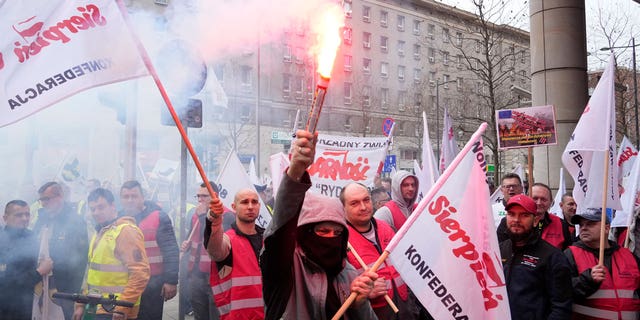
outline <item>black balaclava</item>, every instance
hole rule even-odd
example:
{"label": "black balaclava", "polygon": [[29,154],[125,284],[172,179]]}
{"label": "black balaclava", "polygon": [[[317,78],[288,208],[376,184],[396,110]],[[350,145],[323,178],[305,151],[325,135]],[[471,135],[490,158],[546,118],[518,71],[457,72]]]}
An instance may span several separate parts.
{"label": "black balaclava", "polygon": [[298,232],[297,236],[299,245],[307,257],[315,263],[322,267],[327,274],[332,277],[341,272],[343,268],[343,262],[347,255],[346,253],[347,233],[343,233],[337,237],[323,237],[319,236],[313,231],[315,224],[306,225],[299,229],[302,232]]}

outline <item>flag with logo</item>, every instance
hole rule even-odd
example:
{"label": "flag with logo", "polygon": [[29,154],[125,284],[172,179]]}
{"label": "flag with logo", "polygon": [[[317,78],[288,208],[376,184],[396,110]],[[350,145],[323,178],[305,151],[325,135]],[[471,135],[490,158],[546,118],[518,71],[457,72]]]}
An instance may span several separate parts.
{"label": "flag with logo", "polygon": [[[615,135],[616,131],[615,114],[615,96],[614,87],[615,69],[613,54],[578,122],[562,155],[562,163],[574,180],[573,196],[578,206],[577,213],[589,207],[603,208],[602,194],[606,194],[606,207],[618,210],[621,209],[620,197],[618,189],[618,174],[616,156],[616,146]],[[606,190],[604,189],[605,159],[608,167],[608,175],[606,179]]]}
{"label": "flag with logo", "polygon": [[638,154],[637,150],[626,136],[624,136],[620,145],[618,149],[617,160],[618,174],[619,174],[618,178],[623,181],[631,172],[631,170],[637,158]]}
{"label": "flag with logo", "polygon": [[82,1],[76,0],[55,0],[47,1],[25,0],[23,1],[4,1],[0,2],[0,90],[0,100],[4,105],[0,110],[0,127],[13,123],[76,93],[97,86],[144,76],[148,73],[134,41],[120,11],[118,2],[111,0]]}
{"label": "flag with logo", "polygon": [[486,182],[484,154],[481,136],[487,126],[484,122],[419,204],[413,213],[387,246],[389,257],[395,267],[423,305],[435,319],[510,319],[508,299],[498,243],[489,201],[489,194]]}
{"label": "flag with logo", "polygon": [[559,217],[559,218],[564,219],[564,215],[561,208],[560,207],[560,203],[562,200],[563,195],[566,193],[566,186],[564,178],[564,169],[560,167],[560,172],[558,189],[555,196],[554,200],[553,205],[549,210],[550,213],[554,214]]}
{"label": "flag with logo", "polygon": [[[231,151],[226,160],[221,170],[216,183],[219,190],[218,195],[223,204],[230,209],[236,193],[242,189],[250,189],[257,193],[257,192],[246,171],[235,151]],[[256,225],[265,228],[271,220],[271,216],[264,202],[260,200],[260,214],[256,221]]]}
{"label": "flag with logo", "polygon": [[420,171],[415,173],[419,180],[419,189],[418,191],[419,195],[418,199],[423,198],[434,184],[439,176],[438,166],[430,140],[427,120],[425,111],[423,113],[423,131],[422,152],[421,156],[422,158],[422,167]]}
{"label": "flag with logo", "polygon": [[444,122],[442,136],[442,148],[440,156],[440,172],[443,172],[446,168],[453,160],[457,154],[459,150],[455,139],[451,117],[449,116],[447,108],[445,106],[444,113]]}
{"label": "flag with logo", "polygon": [[640,161],[635,161],[629,173],[623,181],[623,188],[624,192],[622,193],[620,198],[622,209],[617,211],[611,223],[611,227],[629,227],[632,223],[634,216],[632,213],[638,208],[640,199],[638,197],[638,193],[640,185]]}

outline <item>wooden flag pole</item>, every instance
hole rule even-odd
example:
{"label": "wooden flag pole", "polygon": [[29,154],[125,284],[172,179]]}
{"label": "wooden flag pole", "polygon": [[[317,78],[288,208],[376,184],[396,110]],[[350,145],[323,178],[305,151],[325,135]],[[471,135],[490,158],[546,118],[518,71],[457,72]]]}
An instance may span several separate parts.
{"label": "wooden flag pole", "polygon": [[528,175],[527,173],[528,179],[528,196],[532,197],[532,187],[534,183],[533,178],[533,160],[532,147],[528,147],[528,158],[527,156],[528,164]]}
{"label": "wooden flag pole", "polygon": [[[348,250],[352,253],[363,269],[363,270],[367,270],[368,267],[361,257],[359,255],[352,245],[348,242],[347,245]],[[397,307],[393,301],[391,299],[388,294],[385,293],[384,298],[385,300],[394,312],[394,313],[398,313],[399,311]]]}
{"label": "wooden flag pole", "polygon": [[606,214],[606,209],[608,184],[609,164],[609,151],[607,150],[604,156],[604,162],[603,189],[604,191],[602,195],[601,225],[600,232],[599,257],[598,265],[603,266],[604,264],[604,257],[605,241],[607,241],[605,236]]}

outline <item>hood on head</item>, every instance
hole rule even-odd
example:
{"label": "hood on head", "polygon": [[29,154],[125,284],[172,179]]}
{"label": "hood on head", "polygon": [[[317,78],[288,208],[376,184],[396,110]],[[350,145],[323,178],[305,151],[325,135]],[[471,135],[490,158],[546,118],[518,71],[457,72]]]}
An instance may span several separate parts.
{"label": "hood on head", "polygon": [[305,197],[299,217],[297,226],[299,227],[310,224],[314,224],[320,222],[329,221],[337,223],[345,227],[347,231],[347,226],[343,206],[338,199],[319,195],[307,192]]}
{"label": "hood on head", "polygon": [[[415,203],[418,196],[419,185],[419,181],[418,177],[405,170],[399,170],[393,175],[391,183],[391,198],[397,202],[405,205],[404,207],[408,208]],[[416,193],[413,199],[411,199],[410,203],[406,203],[402,195],[401,190],[401,183],[408,177],[414,177],[416,182]]]}

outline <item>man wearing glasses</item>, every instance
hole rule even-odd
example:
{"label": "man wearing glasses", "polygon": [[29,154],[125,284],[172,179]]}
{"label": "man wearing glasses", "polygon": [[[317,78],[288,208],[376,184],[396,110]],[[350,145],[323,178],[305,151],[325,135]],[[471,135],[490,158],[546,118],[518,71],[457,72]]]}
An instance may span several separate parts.
{"label": "man wearing glasses", "polygon": [[[503,225],[507,222],[505,222],[506,213],[505,206],[509,199],[514,196],[523,193],[523,187],[521,179],[519,175],[515,173],[508,173],[502,177],[501,186],[500,186],[503,197],[502,202],[492,204],[493,215],[496,226]],[[503,240],[507,238],[503,238]]]}
{"label": "man wearing glasses", "polygon": [[[49,254],[54,263],[53,276],[57,290],[61,292],[72,293],[80,292],[83,278],[88,259],[87,254],[89,246],[86,223],[76,212],[70,204],[65,202],[62,186],[56,182],[47,182],[38,190],[40,202],[42,206],[38,214],[38,219],[33,230],[40,238],[47,237],[49,245]],[[58,302],[61,306],[66,320],[72,319],[74,310],[73,301],[67,300],[62,300]]]}

